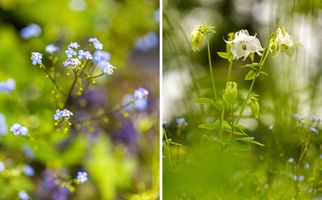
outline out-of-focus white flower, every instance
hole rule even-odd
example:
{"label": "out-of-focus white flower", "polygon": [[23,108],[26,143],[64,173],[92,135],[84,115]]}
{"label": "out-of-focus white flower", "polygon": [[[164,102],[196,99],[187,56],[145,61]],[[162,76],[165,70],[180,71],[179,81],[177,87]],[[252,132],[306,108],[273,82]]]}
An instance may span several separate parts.
{"label": "out-of-focus white flower", "polygon": [[294,54],[296,47],[301,46],[302,46],[297,40],[297,39],[289,34],[284,27],[278,27],[273,36],[271,39],[270,50],[273,55],[276,55],[277,52],[283,51],[289,55],[290,56],[292,56]]}
{"label": "out-of-focus white flower", "polygon": [[230,41],[226,41],[226,43],[231,44],[231,48],[230,49],[234,59],[237,60],[242,57],[244,57],[244,61],[251,53],[256,53],[261,56],[263,54],[260,52],[264,50],[261,45],[260,42],[256,36],[256,35],[253,36],[249,35],[248,31],[246,30],[241,30],[235,33],[235,35],[234,40]]}

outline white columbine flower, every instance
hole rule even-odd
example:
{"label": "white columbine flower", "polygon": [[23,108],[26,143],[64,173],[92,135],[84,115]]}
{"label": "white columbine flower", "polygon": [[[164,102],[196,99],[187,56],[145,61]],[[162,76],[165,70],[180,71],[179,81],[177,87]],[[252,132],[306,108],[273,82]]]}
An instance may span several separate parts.
{"label": "white columbine flower", "polygon": [[262,51],[264,50],[261,45],[259,40],[256,37],[256,35],[252,36],[250,36],[247,30],[239,30],[241,31],[235,33],[235,35],[234,40],[230,41],[226,41],[226,43],[231,44],[231,52],[233,56],[234,59],[237,60],[242,57],[244,57],[244,61],[251,53],[256,53],[261,56],[262,55],[261,52]]}
{"label": "white columbine flower", "polygon": [[271,40],[270,50],[274,56],[277,52],[283,51],[289,55],[290,56],[292,56],[294,52],[296,47],[301,45],[297,40],[286,31],[284,27],[278,27],[275,33],[275,34]]}

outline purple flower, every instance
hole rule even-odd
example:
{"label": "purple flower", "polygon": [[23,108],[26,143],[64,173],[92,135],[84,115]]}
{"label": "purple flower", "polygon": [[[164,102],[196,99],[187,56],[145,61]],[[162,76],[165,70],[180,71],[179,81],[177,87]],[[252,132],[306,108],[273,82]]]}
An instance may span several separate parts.
{"label": "purple flower", "polygon": [[87,181],[88,179],[88,177],[86,176],[88,176],[86,172],[82,171],[84,172],[80,171],[77,173],[77,180],[79,183],[83,183]]}
{"label": "purple flower", "polygon": [[77,55],[77,51],[76,53],[72,48],[68,48],[65,52],[65,54],[66,54],[68,58],[72,58],[72,57]]}
{"label": "purple flower", "polygon": [[69,44],[69,48],[72,48],[77,49],[81,46],[76,42],[72,42]]}
{"label": "purple flower", "polygon": [[60,119],[67,120],[69,120],[73,115],[74,114],[70,111],[66,109],[61,110],[57,109],[55,115],[54,113],[54,118],[56,121]]}
{"label": "purple flower", "polygon": [[78,54],[78,58],[80,59],[84,59],[89,60],[93,59],[93,58],[89,51],[87,51],[79,50]]}
{"label": "purple flower", "polygon": [[176,119],[176,122],[180,128],[181,127],[187,126],[187,123],[185,119],[186,118],[180,117]]}
{"label": "purple flower", "polygon": [[134,91],[134,95],[133,96],[137,99],[142,99],[146,98],[149,93],[147,90],[141,87],[142,88],[139,88]]}
{"label": "purple flower", "polygon": [[20,190],[18,194],[19,198],[22,200],[28,200],[29,199],[29,195],[23,190]]}
{"label": "purple flower", "polygon": [[0,172],[3,172],[5,168],[5,167],[4,163],[0,161]]}
{"label": "purple flower", "polygon": [[59,48],[53,44],[50,44],[46,46],[45,51],[51,54],[52,54],[57,51],[59,50]]}
{"label": "purple flower", "polygon": [[28,133],[28,128],[25,127],[18,123],[16,123],[12,125],[10,129],[10,132],[11,130],[14,134],[16,136],[21,134],[22,136],[26,136]]}
{"label": "purple flower", "polygon": [[3,134],[7,133],[8,130],[5,117],[1,112],[0,114],[0,135],[5,135]]}
{"label": "purple flower", "polygon": [[26,176],[33,176],[35,173],[34,169],[29,165],[24,165],[23,167],[23,171]]}
{"label": "purple flower", "polygon": [[76,58],[69,58],[62,64],[66,67],[67,66],[77,66],[81,64],[80,60]]}
{"label": "purple flower", "polygon": [[43,54],[36,52],[32,52],[32,56],[31,57],[32,63],[33,65],[42,64],[42,60]]}
{"label": "purple flower", "polygon": [[103,44],[96,38],[91,38],[90,37],[89,42],[93,44],[95,49],[100,50],[104,49],[103,48]]}
{"label": "purple flower", "polygon": [[[110,53],[105,51],[98,50],[94,52],[93,58],[94,62],[98,64],[99,66],[100,64],[100,63],[105,63],[109,61],[111,57]],[[102,64],[103,65],[105,64]]]}
{"label": "purple flower", "polygon": [[16,83],[13,79],[9,78],[7,81],[1,82],[0,83],[0,92],[7,93],[8,93],[15,89],[16,85]]}
{"label": "purple flower", "polygon": [[136,48],[140,50],[141,51],[145,52],[151,49],[156,48],[159,43],[159,38],[155,33],[151,32],[146,35],[137,39],[136,44],[135,43]]}
{"label": "purple flower", "polygon": [[33,24],[30,24],[24,28],[20,30],[20,36],[24,39],[29,39],[33,37],[36,37],[40,35],[42,30],[41,29],[37,24],[31,23]]}

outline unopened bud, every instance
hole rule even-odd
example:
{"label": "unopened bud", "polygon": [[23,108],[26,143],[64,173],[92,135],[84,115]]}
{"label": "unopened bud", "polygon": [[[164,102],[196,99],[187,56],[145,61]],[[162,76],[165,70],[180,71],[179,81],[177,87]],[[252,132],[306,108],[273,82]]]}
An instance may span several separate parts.
{"label": "unopened bud", "polygon": [[237,83],[235,82],[228,82],[227,81],[226,86],[223,96],[223,100],[229,105],[234,105],[232,104],[236,101],[237,97],[238,90],[237,87]]}
{"label": "unopened bud", "polygon": [[255,118],[256,119],[260,118],[259,117],[259,115],[260,107],[258,101],[256,97],[251,97],[251,104],[250,104],[252,112]]}
{"label": "unopened bud", "polygon": [[191,40],[192,46],[193,51],[199,51],[203,41],[205,34],[210,33],[215,33],[214,28],[213,26],[209,26],[205,24],[201,24],[203,25],[197,25],[195,26],[191,36]]}

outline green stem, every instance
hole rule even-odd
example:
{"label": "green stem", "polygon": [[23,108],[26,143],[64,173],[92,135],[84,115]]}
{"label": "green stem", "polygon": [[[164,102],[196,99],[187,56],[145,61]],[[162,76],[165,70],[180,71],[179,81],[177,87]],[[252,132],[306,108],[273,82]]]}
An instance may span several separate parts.
{"label": "green stem", "polygon": [[57,89],[58,91],[64,95],[67,95],[65,93],[59,86],[56,82],[55,80],[47,70],[47,69],[44,65],[42,66],[43,70],[46,74],[53,84]]}
{"label": "green stem", "polygon": [[68,102],[68,98],[69,99],[76,84],[78,78],[78,74],[77,72],[79,71],[73,70],[74,74],[74,80],[66,97],[64,104],[64,108],[65,108]]}
{"label": "green stem", "polygon": [[233,62],[230,62],[229,65],[227,77],[227,82],[231,81],[232,73],[232,68]]}
{"label": "green stem", "polygon": [[169,162],[171,168],[172,166],[171,154],[170,149],[169,142],[167,136],[166,131],[164,131],[164,133],[166,141],[166,146]]}
{"label": "green stem", "polygon": [[97,78],[102,76],[106,74],[105,73],[101,73],[101,74],[91,77],[92,78]]}
{"label": "green stem", "polygon": [[210,47],[209,40],[209,36],[207,33],[207,43],[208,55],[209,67],[210,71],[211,79],[213,90],[215,101],[217,101],[217,96],[215,82],[214,80],[212,67],[211,58]]}
{"label": "green stem", "polygon": [[254,83],[255,85],[256,78],[258,73],[257,72],[255,77],[252,81],[250,88],[249,88],[247,96],[243,103],[242,107],[237,118],[235,122],[235,125],[238,125],[238,123],[243,113],[249,99],[251,95],[253,89]]}
{"label": "green stem", "polygon": [[225,108],[226,106],[224,102],[223,103],[223,107],[220,120],[220,124],[219,135],[221,140],[222,140],[223,130],[223,124],[225,112]]}
{"label": "green stem", "polygon": [[256,72],[256,74],[253,80],[252,81],[251,85],[248,92],[246,99],[245,99],[241,109],[237,118],[235,122],[235,125],[238,125],[238,123],[243,113],[249,99],[251,95],[253,88],[253,87],[260,72],[267,59],[268,56],[270,43],[268,43],[268,46],[267,46],[265,54],[262,57],[259,63],[259,68]]}

